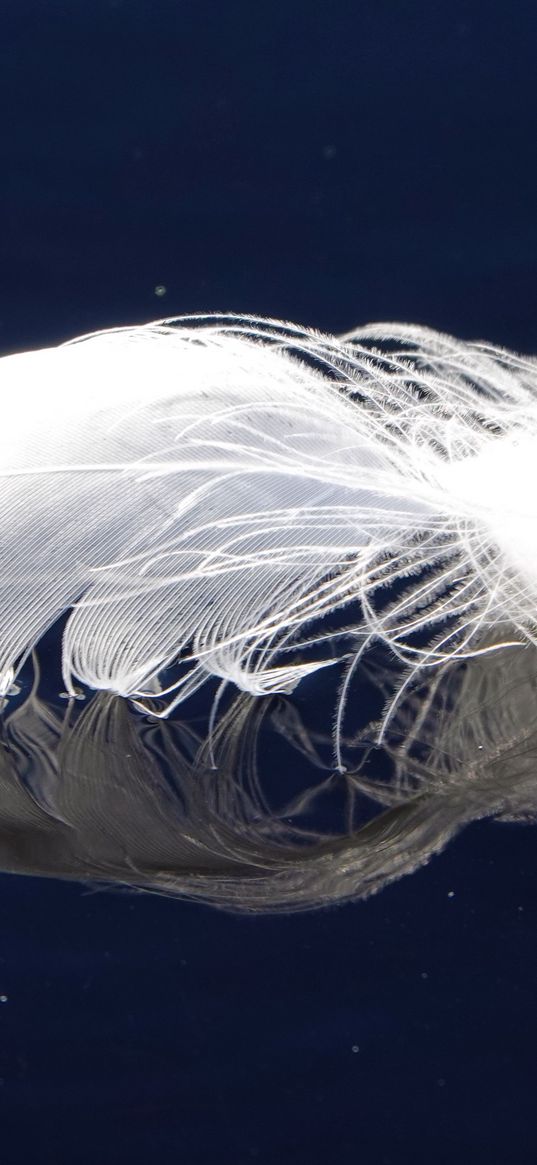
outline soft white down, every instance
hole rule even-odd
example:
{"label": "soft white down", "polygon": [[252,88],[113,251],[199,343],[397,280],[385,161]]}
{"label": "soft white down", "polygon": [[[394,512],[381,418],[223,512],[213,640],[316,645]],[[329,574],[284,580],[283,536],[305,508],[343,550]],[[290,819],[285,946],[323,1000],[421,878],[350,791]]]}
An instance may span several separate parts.
{"label": "soft white down", "polygon": [[[52,349],[8,356],[0,361],[3,419],[0,437],[0,526],[3,556],[0,583],[0,688],[6,694],[29,651],[60,616],[70,610],[63,639],[63,679],[70,692],[78,682],[138,699],[162,693],[166,712],[212,675],[253,693],[291,690],[304,675],[345,655],[352,667],[373,639],[385,640],[408,672],[482,650],[491,629],[504,643],[534,639],[537,592],[537,363],[483,344],[467,344],[422,328],[389,324],[364,327],[340,339],[272,321],[204,316],[104,332]],[[348,614],[335,627],[326,616],[348,604]]]}

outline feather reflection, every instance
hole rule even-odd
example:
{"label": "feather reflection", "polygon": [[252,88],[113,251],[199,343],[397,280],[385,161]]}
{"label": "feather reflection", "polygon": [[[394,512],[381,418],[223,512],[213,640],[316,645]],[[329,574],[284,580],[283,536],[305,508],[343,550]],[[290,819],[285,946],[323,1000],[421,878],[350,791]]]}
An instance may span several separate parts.
{"label": "feather reflection", "polygon": [[[290,700],[237,696],[208,741],[203,723],[154,720],[133,710],[124,699],[104,693],[95,694],[83,707],[48,704],[35,688],[3,721],[0,755],[0,868],[5,871],[129,887],[207,902],[236,911],[300,910],[368,896],[425,863],[468,823],[481,818],[534,821],[537,809],[535,702],[537,689],[537,652],[519,648],[476,658],[440,672],[401,706],[381,750],[374,745],[371,725],[346,742],[347,772],[336,773],[329,767],[329,742],[309,727]],[[377,677],[379,685],[388,683],[385,672]]]}

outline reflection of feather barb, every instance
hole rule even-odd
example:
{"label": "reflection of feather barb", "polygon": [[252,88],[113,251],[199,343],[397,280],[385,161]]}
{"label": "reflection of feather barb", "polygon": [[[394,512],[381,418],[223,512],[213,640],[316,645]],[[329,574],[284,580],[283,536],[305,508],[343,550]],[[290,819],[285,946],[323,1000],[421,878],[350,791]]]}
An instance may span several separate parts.
{"label": "reflection of feather barb", "polygon": [[[475,650],[482,632],[502,624],[523,638],[532,638],[537,588],[536,497],[533,479],[537,438],[537,364],[489,347],[464,344],[423,329],[388,325],[361,329],[341,340],[262,320],[206,317],[101,333],[55,349],[2,359],[3,422],[0,443],[2,574],[0,582],[0,673],[5,691],[29,650],[62,613],[72,608],[64,635],[63,668],[69,691],[76,677],[91,686],[143,698],[158,691],[166,668],[170,708],[214,674],[252,693],[291,689],[304,674],[381,636],[411,668]],[[316,619],[354,599],[353,641],[322,627]],[[298,642],[318,644],[310,655],[295,654]],[[406,578],[389,601],[384,587]]]}

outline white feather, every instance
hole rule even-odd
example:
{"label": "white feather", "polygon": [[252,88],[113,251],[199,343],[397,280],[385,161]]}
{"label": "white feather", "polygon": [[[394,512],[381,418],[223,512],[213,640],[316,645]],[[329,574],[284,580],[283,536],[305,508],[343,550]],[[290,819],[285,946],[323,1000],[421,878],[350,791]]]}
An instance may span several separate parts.
{"label": "white feather", "polygon": [[[264,320],[204,316],[100,333],[57,348],[5,357],[0,362],[3,414],[0,448],[2,571],[0,579],[0,683],[6,693],[29,651],[63,613],[70,611],[63,638],[63,677],[69,692],[77,682],[140,699],[162,691],[169,710],[213,674],[251,693],[289,690],[307,673],[350,653],[356,658],[378,636],[413,670],[478,651],[485,632],[504,628],[504,642],[533,639],[537,593],[537,364],[486,345],[466,344],[421,328],[386,325],[364,328],[340,339]],[[338,636],[318,620],[348,603],[350,627]],[[300,643],[319,645],[301,654]]]}

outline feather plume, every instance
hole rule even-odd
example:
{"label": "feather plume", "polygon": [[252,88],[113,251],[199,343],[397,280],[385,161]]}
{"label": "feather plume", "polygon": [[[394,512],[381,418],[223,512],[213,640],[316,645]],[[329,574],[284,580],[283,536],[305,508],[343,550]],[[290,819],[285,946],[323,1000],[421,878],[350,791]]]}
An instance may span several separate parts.
{"label": "feather plume", "polygon": [[[143,701],[161,694],[166,713],[213,675],[252,694],[290,691],[304,676],[344,655],[352,668],[373,640],[385,641],[407,674],[479,651],[492,629],[496,645],[534,640],[537,593],[537,363],[485,344],[467,344],[416,326],[374,325],[339,338],[263,319],[207,316],[102,332],[53,349],[7,356],[0,361],[3,413],[0,449],[2,568],[0,579],[0,689],[6,694],[28,654],[51,625],[69,611],[63,638],[63,681],[71,694],[78,682]],[[337,631],[324,617],[347,606],[347,626]]]}

